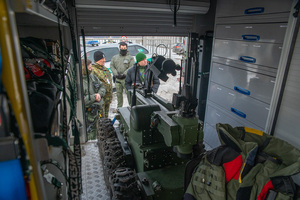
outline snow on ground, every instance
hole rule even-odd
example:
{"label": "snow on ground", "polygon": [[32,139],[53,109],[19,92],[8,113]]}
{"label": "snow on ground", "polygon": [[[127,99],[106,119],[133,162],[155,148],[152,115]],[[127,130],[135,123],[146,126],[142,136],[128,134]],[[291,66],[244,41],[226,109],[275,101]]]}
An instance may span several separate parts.
{"label": "snow on ground", "polygon": [[172,102],[173,93],[178,93],[179,89],[179,81],[176,79],[179,78],[179,74],[177,77],[177,75],[175,76],[170,76],[168,80],[166,82],[160,81],[160,86],[157,93],[158,95],[167,100],[170,102]]}

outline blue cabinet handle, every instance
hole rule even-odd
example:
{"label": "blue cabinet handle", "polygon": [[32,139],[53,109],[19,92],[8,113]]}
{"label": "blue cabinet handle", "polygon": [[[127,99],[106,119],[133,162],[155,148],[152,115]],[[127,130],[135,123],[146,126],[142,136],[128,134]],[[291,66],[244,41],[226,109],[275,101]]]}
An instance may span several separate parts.
{"label": "blue cabinet handle", "polygon": [[240,111],[239,110],[232,107],[231,108],[231,112],[232,112],[237,115],[243,118],[246,118],[246,114]]}
{"label": "blue cabinet handle", "polygon": [[256,41],[260,40],[260,36],[258,35],[242,35],[242,39],[246,41]]}
{"label": "blue cabinet handle", "polygon": [[255,63],[256,61],[256,59],[252,57],[246,56],[240,56],[239,59],[241,61],[249,63]]}
{"label": "blue cabinet handle", "polygon": [[250,91],[240,87],[236,86],[234,86],[234,90],[235,90],[240,93],[242,94],[249,95],[250,95]]}
{"label": "blue cabinet handle", "polygon": [[255,14],[259,14],[264,13],[264,7],[256,7],[252,8],[246,9],[244,13],[247,15]]}

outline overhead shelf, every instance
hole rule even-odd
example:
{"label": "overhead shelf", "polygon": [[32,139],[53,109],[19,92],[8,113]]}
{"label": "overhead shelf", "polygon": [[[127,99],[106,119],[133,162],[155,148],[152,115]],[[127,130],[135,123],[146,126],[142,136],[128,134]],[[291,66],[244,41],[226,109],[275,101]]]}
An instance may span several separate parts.
{"label": "overhead shelf", "polygon": [[[48,26],[52,26],[57,25],[57,16],[54,14],[55,10],[51,10],[51,9],[46,7],[46,6],[32,0],[31,1],[19,0],[15,0],[10,2],[16,14],[16,18],[18,22],[19,25],[33,25]],[[59,5],[59,9],[66,17],[66,12],[61,5],[60,7]],[[67,26],[67,23],[63,22],[61,22],[62,25]]]}

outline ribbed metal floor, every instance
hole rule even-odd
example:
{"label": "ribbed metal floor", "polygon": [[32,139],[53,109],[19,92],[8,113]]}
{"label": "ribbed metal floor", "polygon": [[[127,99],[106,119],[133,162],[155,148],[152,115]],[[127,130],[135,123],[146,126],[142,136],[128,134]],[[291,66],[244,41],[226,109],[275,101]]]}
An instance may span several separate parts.
{"label": "ribbed metal floor", "polygon": [[109,193],[106,188],[103,175],[102,161],[101,161],[97,144],[96,140],[92,140],[83,145],[84,152],[82,152],[82,176],[83,194],[81,195],[81,199],[84,200],[109,200],[110,198]]}
{"label": "ribbed metal floor", "polygon": [[[81,200],[110,200],[110,195],[106,188],[104,179],[103,172],[102,162],[100,158],[99,151],[96,140],[93,140],[81,145],[85,151],[82,151],[82,177],[83,193],[81,196]],[[113,94],[113,100],[110,106],[109,118],[113,120],[115,113],[112,111],[117,108],[117,99],[115,91]],[[126,94],[124,92],[123,97],[124,102],[123,106],[128,106],[128,103]]]}

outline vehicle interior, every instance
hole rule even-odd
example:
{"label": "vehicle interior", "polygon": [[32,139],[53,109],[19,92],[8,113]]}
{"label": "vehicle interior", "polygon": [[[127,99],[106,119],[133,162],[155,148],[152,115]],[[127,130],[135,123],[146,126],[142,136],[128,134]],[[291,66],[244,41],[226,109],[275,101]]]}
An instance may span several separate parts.
{"label": "vehicle interior", "polygon": [[[0,91],[0,170],[2,174],[0,199],[92,199],[81,195],[87,192],[82,183],[82,171],[94,178],[101,177],[106,182],[103,187],[110,199],[218,199],[241,199],[299,199],[300,141],[298,124],[300,117],[300,73],[299,0],[293,0],[162,0],[42,0],[1,0],[0,7],[1,22],[0,37],[0,74],[1,78]],[[156,76],[163,82],[171,75],[180,74],[180,88],[170,103],[153,92],[150,87],[134,89],[128,93],[130,106],[120,108],[113,119],[100,119],[96,122],[98,131],[96,149],[100,160],[103,165],[89,171],[84,168],[83,157],[82,145],[88,142],[81,62],[82,56],[81,45],[83,38],[92,36],[178,36],[186,38],[185,51],[180,66],[162,56],[153,57],[150,65],[151,76]],[[108,62],[119,51],[117,47],[107,49],[101,45],[86,49],[87,59],[93,60],[93,49],[102,48]],[[128,45],[128,49],[133,56],[143,47]],[[230,170],[232,176],[229,180],[226,166],[241,166],[237,171]],[[223,189],[216,183],[221,176]],[[214,175],[222,168],[222,176]],[[100,199],[104,195],[100,193],[94,199]],[[113,125],[117,119],[118,128]],[[100,190],[96,186],[92,192]],[[105,175],[99,175],[100,169]]]}

